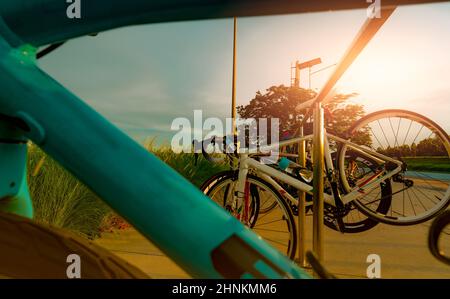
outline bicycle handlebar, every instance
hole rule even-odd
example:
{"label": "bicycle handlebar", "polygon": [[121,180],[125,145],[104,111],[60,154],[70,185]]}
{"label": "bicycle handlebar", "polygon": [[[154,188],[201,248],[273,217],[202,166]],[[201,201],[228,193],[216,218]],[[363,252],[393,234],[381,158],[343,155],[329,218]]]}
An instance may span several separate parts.
{"label": "bicycle handlebar", "polygon": [[219,162],[212,158],[211,155],[206,151],[206,147],[210,144],[214,146],[217,144],[222,145],[221,152],[227,154],[236,154],[237,152],[237,147],[236,140],[237,136],[234,136],[234,142],[231,144],[235,147],[231,148],[230,149],[229,137],[231,136],[218,137],[220,136],[213,136],[213,137],[203,140],[199,141],[197,140],[193,140],[194,153],[198,156],[198,151],[201,150],[202,154],[206,160],[212,163],[214,163]]}

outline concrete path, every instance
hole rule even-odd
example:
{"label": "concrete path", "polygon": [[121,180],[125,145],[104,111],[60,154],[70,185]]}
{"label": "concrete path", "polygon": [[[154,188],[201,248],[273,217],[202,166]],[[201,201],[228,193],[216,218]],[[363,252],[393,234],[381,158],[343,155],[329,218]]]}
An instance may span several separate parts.
{"label": "concrete path", "polygon": [[152,278],[175,278],[189,278],[191,277],[167,257],[155,246],[134,229],[130,227],[129,229],[118,231],[111,233],[103,233],[101,238],[96,240],[95,243],[109,250],[133,265],[139,268]]}
{"label": "concrete path", "polygon": [[[408,227],[396,227],[381,224],[369,231],[357,234],[341,234],[325,227],[325,265],[332,273],[341,278],[365,278],[368,265],[365,260],[369,254],[378,254],[381,259],[381,278],[450,278],[450,267],[435,260],[429,252],[426,244],[429,223],[419,225]],[[96,243],[110,250],[141,269],[153,278],[189,278],[189,275],[182,270],[153,245],[132,228],[114,233],[106,233]],[[307,244],[311,245],[311,216],[307,220],[308,227]]]}

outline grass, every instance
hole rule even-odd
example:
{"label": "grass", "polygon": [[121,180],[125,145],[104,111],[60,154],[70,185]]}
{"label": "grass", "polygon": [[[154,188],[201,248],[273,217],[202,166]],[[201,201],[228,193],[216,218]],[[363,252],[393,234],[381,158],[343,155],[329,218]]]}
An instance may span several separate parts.
{"label": "grass", "polygon": [[209,162],[200,155],[196,164],[195,161],[194,154],[185,153],[175,154],[168,146],[154,147],[152,140],[145,145],[146,149],[151,152],[191,182],[198,187],[210,176],[220,171],[230,169],[226,164],[213,164]]}
{"label": "grass", "polygon": [[[111,224],[111,219],[115,219],[114,212],[98,197],[89,189],[33,144],[29,145],[29,186],[35,212],[35,220],[42,223],[73,231],[81,235],[92,239],[98,237],[103,230],[108,230],[107,226]],[[185,153],[177,154],[173,153],[169,147],[154,147],[151,141],[145,147],[194,184],[198,186],[211,175],[229,168],[224,164],[211,164],[200,156],[196,165],[194,155]],[[37,175],[33,175],[34,170],[44,156],[44,162]]]}
{"label": "grass", "polygon": [[[110,208],[99,199],[96,195],[50,158],[35,146],[31,146],[29,152],[29,184],[30,194],[32,198],[36,221],[41,223],[48,224],[61,228],[71,230],[89,238],[94,238],[99,236],[101,226],[105,218],[111,212]],[[37,175],[31,176],[38,162],[45,156],[45,161]]]}
{"label": "grass", "polygon": [[450,159],[442,157],[412,157],[408,158],[404,158],[408,166],[408,170],[437,172],[450,173]]}
{"label": "grass", "polygon": [[[118,220],[115,214],[108,206],[89,189],[34,145],[29,146],[29,187],[35,211],[35,220],[39,222],[70,230],[89,238],[97,238],[105,226],[109,226]],[[211,175],[228,168],[227,164],[212,164],[200,156],[196,164],[194,154],[176,154],[167,146],[155,147],[151,141],[146,144],[145,148],[154,154],[198,187]],[[450,173],[450,162],[448,158],[436,157],[417,157],[413,158],[405,158],[410,170],[441,172]],[[34,169],[44,156],[44,162],[37,175],[33,175]]]}

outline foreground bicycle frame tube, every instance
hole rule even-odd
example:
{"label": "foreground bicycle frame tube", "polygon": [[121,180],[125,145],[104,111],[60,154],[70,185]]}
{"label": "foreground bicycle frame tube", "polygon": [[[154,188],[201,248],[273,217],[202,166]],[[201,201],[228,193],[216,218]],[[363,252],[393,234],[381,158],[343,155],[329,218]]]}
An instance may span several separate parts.
{"label": "foreground bicycle frame tube", "polygon": [[307,278],[310,277],[286,257],[266,243],[259,237],[220,207],[210,200],[192,184],[142,147],[37,67],[35,47],[19,42],[20,47],[14,47],[20,40],[0,18],[0,136],[2,161],[10,161],[1,168],[0,208],[4,211],[13,212],[28,217],[32,217],[32,206],[26,183],[26,140],[31,140],[94,191],[109,205],[193,277],[204,278]]}
{"label": "foreground bicycle frame tube", "polygon": [[[197,188],[110,123],[38,68],[35,64],[35,49],[31,47],[11,48],[4,39],[0,39],[0,112],[9,117],[9,123],[22,130],[23,136],[31,140],[98,194],[104,200],[192,276],[206,278],[241,277],[278,278],[286,277],[305,278],[309,277],[292,262],[257,236],[251,231],[204,195]],[[23,198],[10,200],[10,204],[27,201],[27,194],[22,194]],[[17,151],[2,150],[1,154],[11,158]],[[11,169],[4,168],[2,177],[6,177]],[[234,266],[243,268],[230,270],[226,267]],[[20,130],[11,128],[8,134]],[[240,261],[245,257],[248,262]],[[31,216],[28,211],[24,216]],[[22,162],[24,152],[22,148]]]}

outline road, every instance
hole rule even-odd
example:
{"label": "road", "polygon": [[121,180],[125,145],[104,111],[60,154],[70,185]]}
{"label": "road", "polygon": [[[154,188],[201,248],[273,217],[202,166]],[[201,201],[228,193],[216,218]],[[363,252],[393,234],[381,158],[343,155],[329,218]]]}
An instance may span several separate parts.
{"label": "road", "polygon": [[[429,222],[423,224],[407,227],[397,227],[380,224],[371,230],[357,234],[342,234],[326,228],[324,237],[325,243],[325,265],[332,273],[341,278],[365,278],[368,265],[366,259],[369,254],[378,254],[381,259],[381,278],[445,278],[450,279],[450,267],[435,260],[429,252],[426,244]],[[97,240],[96,243],[112,251],[132,264],[138,267],[153,278],[189,278],[189,275],[175,264],[156,247],[131,228],[127,230],[104,234],[102,238]],[[307,222],[308,234],[306,235],[307,245],[311,245],[311,217],[308,217]]]}

